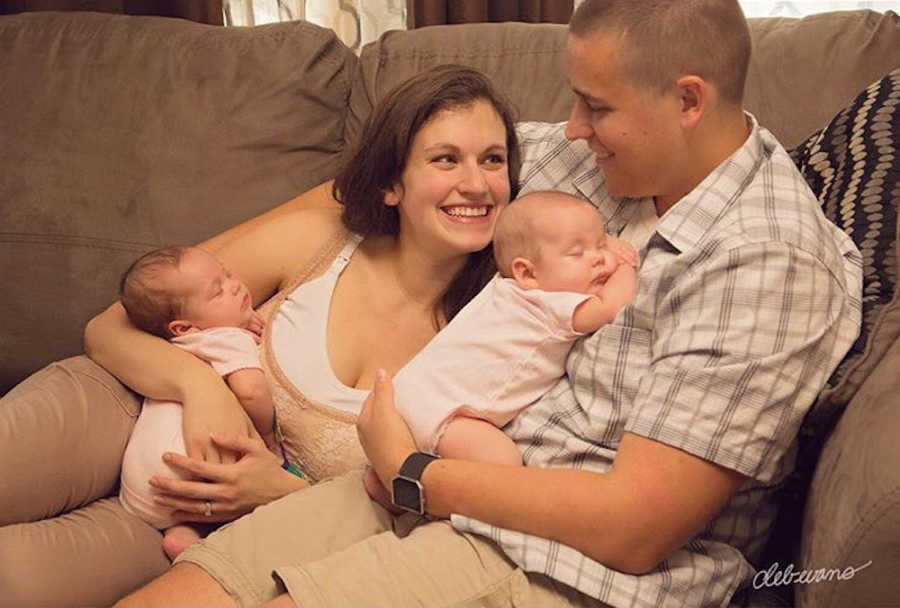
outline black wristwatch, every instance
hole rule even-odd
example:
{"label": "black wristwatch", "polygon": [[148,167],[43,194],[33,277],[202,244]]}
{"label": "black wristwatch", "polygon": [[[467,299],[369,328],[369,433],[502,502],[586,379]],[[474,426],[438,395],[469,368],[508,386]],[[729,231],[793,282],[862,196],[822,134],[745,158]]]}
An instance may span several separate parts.
{"label": "black wristwatch", "polygon": [[425,515],[425,506],[424,489],[420,481],[423,472],[427,465],[438,458],[437,456],[421,452],[415,452],[408,456],[400,468],[397,475],[392,480],[392,503],[405,510],[421,515]]}

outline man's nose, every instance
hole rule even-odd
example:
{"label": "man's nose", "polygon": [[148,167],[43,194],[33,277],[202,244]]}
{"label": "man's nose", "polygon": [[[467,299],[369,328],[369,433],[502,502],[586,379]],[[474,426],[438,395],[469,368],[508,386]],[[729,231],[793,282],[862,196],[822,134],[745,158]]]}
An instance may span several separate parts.
{"label": "man's nose", "polygon": [[576,100],[570,113],[564,132],[566,138],[570,140],[587,139],[591,137],[593,132],[586,114],[586,109],[581,101]]}

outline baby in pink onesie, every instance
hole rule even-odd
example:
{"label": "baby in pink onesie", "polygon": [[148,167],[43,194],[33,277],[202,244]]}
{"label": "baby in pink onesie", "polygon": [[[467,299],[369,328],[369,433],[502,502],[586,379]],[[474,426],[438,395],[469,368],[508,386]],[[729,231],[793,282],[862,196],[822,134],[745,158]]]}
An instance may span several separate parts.
{"label": "baby in pink onesie", "polygon": [[[262,318],[253,310],[249,288],[236,278],[211,254],[195,247],[168,247],[151,252],[138,259],[123,276],[120,289],[121,301],[132,323],[139,328],[164,338],[208,362],[226,381],[239,400],[269,448],[275,452],[273,401],[259,361],[257,346],[263,327]],[[186,475],[162,461],[164,452],[186,453],[182,430],[182,409],[180,403],[159,401],[147,398],[135,426],[123,458],[119,500],[125,509],[165,532],[163,548],[171,559],[199,538],[205,526],[177,525],[172,519],[172,509],[154,503],[155,490],[147,482],[154,475],[185,479]],[[211,514],[208,502],[206,515]]]}
{"label": "baby in pink onesie", "polygon": [[[499,272],[411,362],[399,371],[393,379],[397,408],[408,424],[419,449],[445,457],[520,465],[521,456],[513,441],[499,429],[550,389],[564,373],[567,355],[576,339],[610,323],[633,298],[637,288],[637,253],[630,244],[606,234],[603,220],[593,204],[563,192],[539,191],[520,197],[503,210],[498,219],[493,244]],[[388,494],[372,471],[367,472],[366,486],[371,496],[386,506],[390,501]]]}

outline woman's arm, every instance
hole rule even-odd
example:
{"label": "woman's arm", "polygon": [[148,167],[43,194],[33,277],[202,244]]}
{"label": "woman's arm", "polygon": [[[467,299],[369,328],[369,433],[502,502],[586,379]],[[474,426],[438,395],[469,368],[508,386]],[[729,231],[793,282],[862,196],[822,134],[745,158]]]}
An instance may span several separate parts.
{"label": "woman's arm", "polygon": [[198,416],[188,416],[189,412],[201,413],[196,410],[185,407],[185,445],[190,456],[216,462],[234,462],[234,455],[219,450],[205,438],[211,431],[218,430],[248,437],[253,431],[252,425],[233,394],[214,370],[200,359],[160,338],[139,330],[132,325],[120,303],[116,302],[89,322],[85,330],[85,350],[89,357],[112,373],[124,384],[141,394],[155,399],[175,401],[185,404],[208,404],[210,410]]}
{"label": "woman's arm", "polygon": [[[138,393],[154,398],[178,401],[184,405],[185,440],[189,455],[221,461],[220,450],[208,439],[211,430],[241,436],[253,436],[252,425],[224,381],[206,364],[164,340],[138,330],[132,326],[120,304],[116,303],[88,323],[85,332],[85,347],[88,355]],[[246,227],[222,243],[216,254],[249,288],[255,305],[270,297],[309,259],[340,226],[339,210],[314,208],[298,211],[277,213]],[[321,186],[294,201],[319,201],[324,192]],[[231,462],[234,455],[227,455],[223,461]]]}
{"label": "woman's arm", "polygon": [[330,180],[260,215],[245,221],[203,242],[200,246],[214,253],[218,253],[227,243],[259,226],[279,217],[297,211],[312,209],[340,209],[340,206],[331,195],[333,180]]}

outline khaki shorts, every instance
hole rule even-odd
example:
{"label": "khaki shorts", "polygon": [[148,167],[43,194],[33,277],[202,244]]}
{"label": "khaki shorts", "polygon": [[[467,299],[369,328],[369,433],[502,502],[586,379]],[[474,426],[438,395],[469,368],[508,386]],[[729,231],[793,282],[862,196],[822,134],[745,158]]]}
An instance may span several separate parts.
{"label": "khaki shorts", "polygon": [[352,473],[295,493],[261,508],[213,533],[201,543],[186,550],[177,561],[193,562],[209,573],[242,606],[259,605],[287,591],[298,606],[348,607],[477,606],[606,606],[542,575],[524,574],[488,539],[456,532],[447,521],[425,522],[413,515],[394,517],[367,498],[360,473]]}

